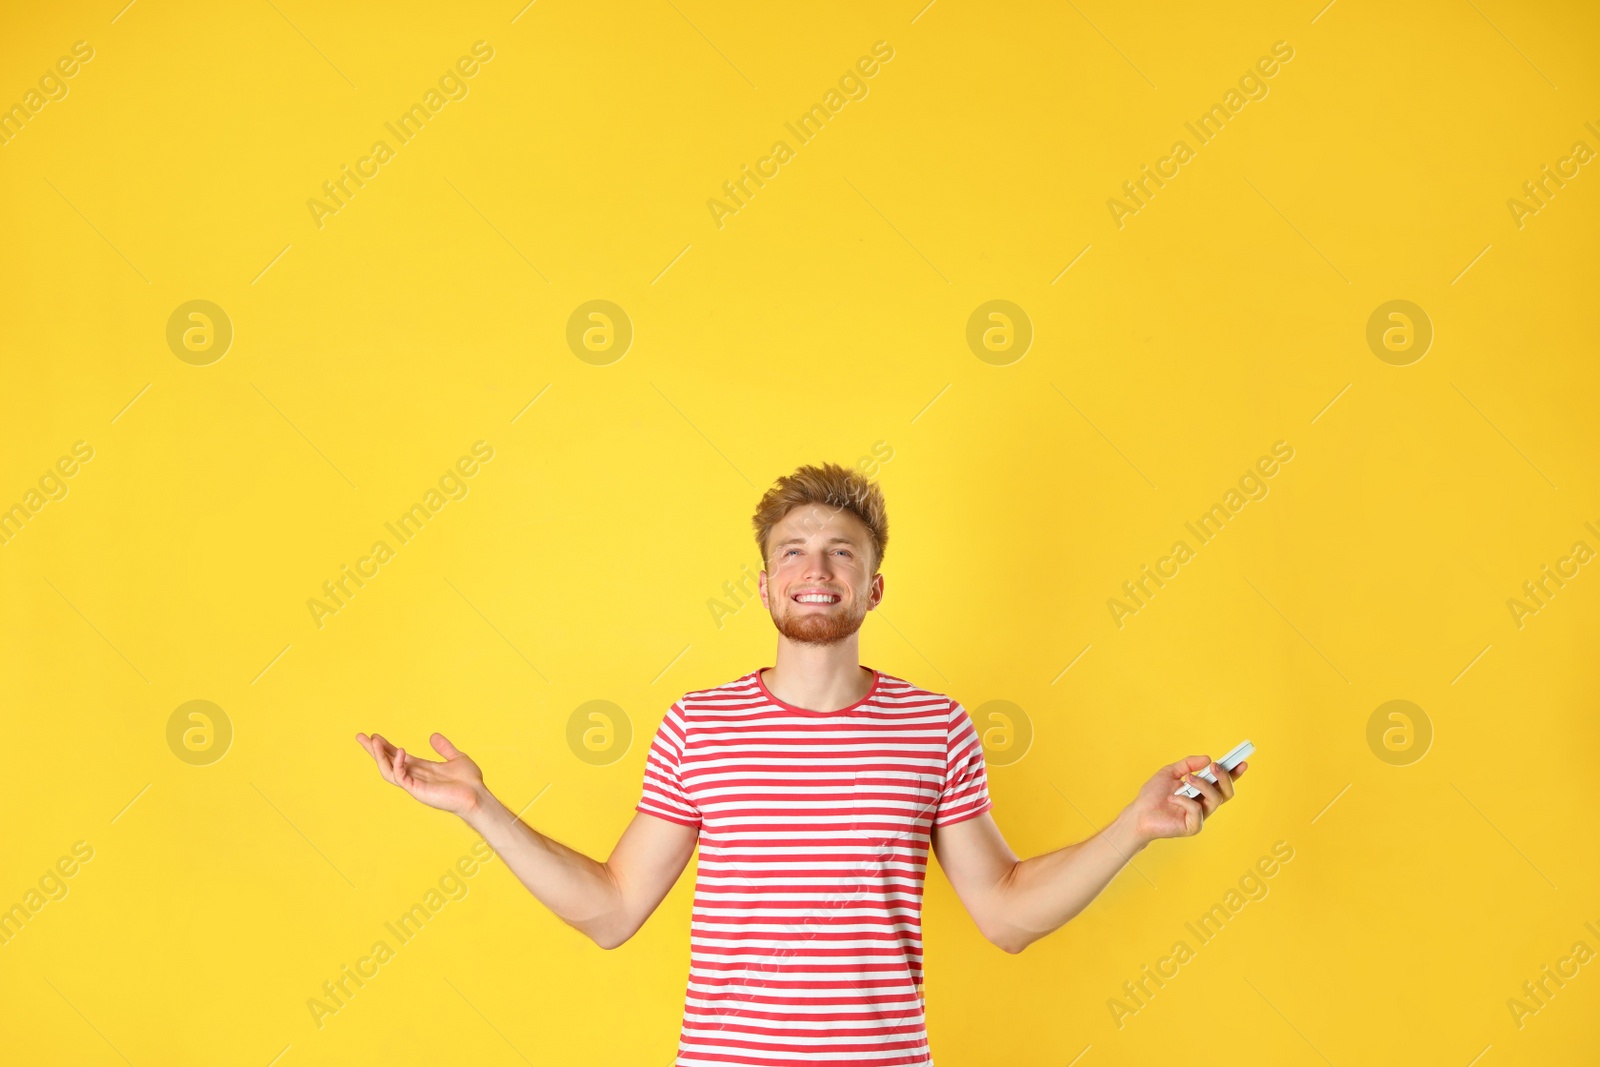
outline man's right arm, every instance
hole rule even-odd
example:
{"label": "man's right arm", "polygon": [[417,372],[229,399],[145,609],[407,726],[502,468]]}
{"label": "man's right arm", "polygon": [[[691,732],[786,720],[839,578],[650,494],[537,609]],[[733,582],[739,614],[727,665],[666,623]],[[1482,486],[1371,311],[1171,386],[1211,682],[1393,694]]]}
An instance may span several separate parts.
{"label": "man's right arm", "polygon": [[519,819],[485,787],[479,767],[437,732],[429,740],[444,762],[425,761],[392,745],[380,735],[357,734],[357,740],[377,763],[382,776],[424,804],[459,815],[491,846],[525,887],[558,917],[606,949],[618,947],[634,934],[659,904],[686,867],[697,841],[698,828],[637,812],[607,860],[601,863],[538,832]]}
{"label": "man's right arm", "polygon": [[637,931],[665,897],[687,865],[698,837],[696,828],[637,812],[604,864],[534,831],[484,788],[482,805],[463,818],[486,840],[527,889],[561,919],[609,950],[622,944]]}

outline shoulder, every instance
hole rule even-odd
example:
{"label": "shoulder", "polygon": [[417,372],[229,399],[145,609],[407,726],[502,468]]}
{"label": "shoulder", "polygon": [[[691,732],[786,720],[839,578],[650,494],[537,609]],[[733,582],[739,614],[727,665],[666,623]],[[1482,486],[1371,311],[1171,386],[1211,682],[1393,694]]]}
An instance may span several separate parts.
{"label": "shoulder", "polygon": [[759,695],[759,687],[756,678],[756,669],[719,685],[686,692],[673,703],[668,713],[686,724],[709,713],[714,713],[742,704],[747,704]]}
{"label": "shoulder", "polygon": [[878,699],[903,703],[945,706],[950,699],[947,695],[919,686],[904,678],[879,670]]}
{"label": "shoulder", "polygon": [[880,671],[879,688],[874,702],[880,706],[918,712],[923,716],[938,714],[943,716],[949,726],[954,727],[967,717],[963,706],[952,697],[944,693],[919,686],[904,678]]}

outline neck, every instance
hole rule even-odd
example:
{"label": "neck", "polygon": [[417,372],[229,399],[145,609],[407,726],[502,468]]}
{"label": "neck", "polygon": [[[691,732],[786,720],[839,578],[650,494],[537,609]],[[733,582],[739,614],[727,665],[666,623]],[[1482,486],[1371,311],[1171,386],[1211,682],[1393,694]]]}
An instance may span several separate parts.
{"label": "neck", "polygon": [[762,681],[775,697],[798,707],[819,712],[836,711],[860,701],[870,691],[874,678],[872,672],[859,664],[858,634],[852,634],[844,640],[828,646],[801,644],[780,636],[775,667],[762,673]]}

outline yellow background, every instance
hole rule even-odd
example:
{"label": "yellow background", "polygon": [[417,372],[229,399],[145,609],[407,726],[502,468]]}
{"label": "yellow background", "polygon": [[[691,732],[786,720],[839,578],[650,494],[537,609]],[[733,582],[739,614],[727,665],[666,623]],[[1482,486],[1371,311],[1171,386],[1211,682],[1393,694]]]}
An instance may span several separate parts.
{"label": "yellow background", "polygon": [[[16,902],[80,839],[95,855],[0,953],[6,1060],[92,1064],[669,1063],[682,1010],[693,866],[635,939],[607,954],[553,918],[495,862],[319,1030],[305,1005],[471,847],[471,832],[383,784],[352,734],[378,729],[415,751],[443,728],[538,830],[602,858],[633,813],[648,737],[673,698],[771,663],[775,633],[759,604],[715,624],[707,603],[757,561],[748,520],[762,489],[801,462],[856,462],[882,440],[891,529],[884,605],[862,628],[862,660],[966,703],[1013,700],[1032,720],[1032,749],[990,773],[996,820],[1023,856],[1058,848],[1108,820],[1160,763],[1252,739],[1259,750],[1238,797],[1197,840],[1157,843],[1076,921],[1014,958],[985,943],[935,872],[925,915],[929,1030],[939,1064],[1144,1064],[1176,1056],[1250,1064],[1572,1064],[1597,1062],[1600,964],[1591,962],[1519,1030],[1505,1002],[1600,926],[1593,810],[1600,574],[1592,562],[1519,630],[1505,602],[1600,524],[1593,266],[1600,183],[1592,162],[1520,229],[1505,202],[1600,125],[1595,9],[1578,3],[1135,5],[826,4],[788,10],[687,0],[626,5],[189,3],[12,5],[0,44],[0,104],[17,101],[80,39],[95,55],[1,152],[0,505],[19,501],[78,439],[96,454],[0,553],[6,817],[0,904]],[[1296,449],[1270,487],[1120,630],[1105,604],[1280,439]],[[319,630],[305,605],[479,439],[496,451],[455,500]],[[1279,840],[1296,851],[1256,900],[1120,1030],[1107,1004]],[[495,56],[337,215],[315,225],[306,204],[480,39]],[[1367,317],[1392,298],[1425,308],[1436,337],[1420,362],[1391,367],[1366,346]],[[224,307],[236,336],[220,362],[192,367],[166,347],[168,316],[194,298]],[[236,735],[219,763],[191,767],[166,746],[168,716],[195,698],[223,707]],[[624,307],[636,334],[623,359],[594,367],[567,348],[567,317],[592,298]],[[1367,748],[1367,718],[1391,698],[1419,704],[1436,733],[1421,761],[1392,767]],[[994,367],[967,348],[967,317],[991,298],[1019,304],[1036,332],[1023,359]],[[634,743],[610,766],[586,765],[566,745],[568,715],[595,698],[625,709]],[[1215,141],[1197,148],[1185,129],[1280,40],[1295,52]],[[895,54],[809,145],[784,130],[881,39]],[[1182,137],[1197,156],[1120,230],[1105,202]],[[705,202],[782,137],[796,157],[720,229]]]}

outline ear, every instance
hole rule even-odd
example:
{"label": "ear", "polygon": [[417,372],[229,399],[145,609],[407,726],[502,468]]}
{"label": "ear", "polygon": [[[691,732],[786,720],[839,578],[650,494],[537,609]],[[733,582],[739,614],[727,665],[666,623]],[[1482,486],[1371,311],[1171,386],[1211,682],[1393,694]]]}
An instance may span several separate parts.
{"label": "ear", "polygon": [[764,608],[770,611],[770,606],[768,600],[768,572],[764,569],[758,573],[758,593]]}

